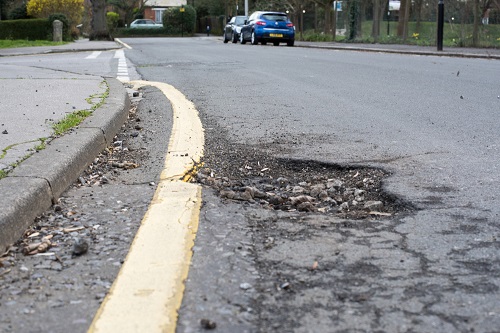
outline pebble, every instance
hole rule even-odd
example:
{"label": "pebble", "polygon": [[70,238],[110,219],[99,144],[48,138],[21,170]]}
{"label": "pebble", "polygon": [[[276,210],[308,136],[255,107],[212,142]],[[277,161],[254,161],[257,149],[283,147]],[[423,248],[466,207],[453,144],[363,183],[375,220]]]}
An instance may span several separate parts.
{"label": "pebble", "polygon": [[76,238],[74,243],[73,245],[73,249],[72,254],[76,256],[79,256],[85,254],[88,250],[89,245],[88,244],[84,239],[80,238]]}
{"label": "pebble", "polygon": [[382,210],[384,206],[382,202],[383,201],[367,201],[364,205],[364,209],[372,211]]}
{"label": "pebble", "polygon": [[216,328],[216,324],[215,322],[208,319],[202,319],[201,318],[200,323],[202,327],[202,328],[207,329],[214,329]]}
{"label": "pebble", "polygon": [[241,288],[239,289],[246,290],[250,289],[252,288],[251,284],[247,283],[241,283],[239,287]]}

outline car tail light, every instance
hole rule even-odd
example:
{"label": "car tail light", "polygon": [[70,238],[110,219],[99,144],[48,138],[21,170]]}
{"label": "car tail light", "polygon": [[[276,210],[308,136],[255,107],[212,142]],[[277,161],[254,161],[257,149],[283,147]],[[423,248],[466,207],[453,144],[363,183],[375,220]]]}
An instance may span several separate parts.
{"label": "car tail light", "polygon": [[293,27],[294,26],[293,23],[287,23],[286,26],[289,27]]}
{"label": "car tail light", "polygon": [[258,21],[257,20],[256,25],[265,26],[266,24],[266,22],[262,21]]}

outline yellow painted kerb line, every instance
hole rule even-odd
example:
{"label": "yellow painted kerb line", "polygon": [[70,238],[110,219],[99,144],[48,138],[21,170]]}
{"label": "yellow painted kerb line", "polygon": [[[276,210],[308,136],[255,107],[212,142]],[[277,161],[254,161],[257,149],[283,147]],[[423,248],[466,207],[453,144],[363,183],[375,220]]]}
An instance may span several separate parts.
{"label": "yellow painted kerb line", "polygon": [[204,134],[201,122],[193,103],[187,100],[184,95],[170,85],[164,83],[141,81],[133,81],[134,87],[153,86],[161,90],[171,102],[173,111],[173,126],[164,168],[152,202],[143,220],[120,272],[89,328],[89,333],[166,332],[175,332],[178,310],[181,304],[184,287],[184,281],[187,277],[195,236],[197,231],[201,201],[201,189],[199,185],[182,181],[186,174],[195,169],[203,154]]}

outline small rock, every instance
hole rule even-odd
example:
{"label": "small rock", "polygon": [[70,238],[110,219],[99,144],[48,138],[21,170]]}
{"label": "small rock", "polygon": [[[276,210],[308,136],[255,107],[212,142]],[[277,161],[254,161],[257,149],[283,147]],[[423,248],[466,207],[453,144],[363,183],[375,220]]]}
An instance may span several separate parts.
{"label": "small rock", "polygon": [[327,184],[327,188],[333,188],[337,190],[341,189],[344,183],[340,180],[338,179],[328,179]]}
{"label": "small rock", "polygon": [[8,134],[8,132],[9,131],[6,130],[2,131],[2,134]]}
{"label": "small rock", "polygon": [[279,185],[285,185],[289,183],[289,180],[287,178],[283,177],[279,177],[276,181]]}
{"label": "small rock", "polygon": [[364,205],[364,209],[372,211],[380,211],[384,206],[382,202],[380,201],[367,201]]}
{"label": "small rock", "polygon": [[325,186],[322,184],[317,184],[319,185],[312,186],[310,193],[311,196],[314,197],[318,197],[320,193],[325,192],[325,194],[327,193],[323,190],[325,190]]}
{"label": "small rock", "polygon": [[216,324],[215,322],[208,319],[202,319],[201,318],[200,323],[202,327],[202,328],[207,329],[214,329],[216,328]]}
{"label": "small rock", "polygon": [[349,204],[346,202],[342,203],[339,207],[339,211],[345,211],[349,209]]}
{"label": "small rock", "polygon": [[321,191],[318,195],[318,198],[323,201],[328,201],[326,200],[330,199],[328,195],[327,191],[323,191],[325,190]]}
{"label": "small rock", "polygon": [[233,191],[229,190],[222,190],[220,193],[221,198],[234,199],[236,195],[237,194]]}
{"label": "small rock", "polygon": [[310,202],[304,202],[297,205],[297,210],[307,212],[312,212],[316,210],[315,206]]}
{"label": "small rock", "polygon": [[280,289],[282,289],[286,290],[290,288],[290,283],[286,282],[284,284],[283,282],[280,286]]}
{"label": "small rock", "polygon": [[243,283],[239,285],[240,289],[245,290],[247,290],[253,287],[248,283]]}
{"label": "small rock", "polygon": [[75,243],[73,245],[73,249],[72,254],[76,256],[79,256],[85,254],[88,250],[89,245],[88,244],[84,239],[80,238],[76,238],[75,241]]}
{"label": "small rock", "polygon": [[247,191],[240,193],[233,198],[237,200],[248,201],[253,201],[253,197],[251,191]]}

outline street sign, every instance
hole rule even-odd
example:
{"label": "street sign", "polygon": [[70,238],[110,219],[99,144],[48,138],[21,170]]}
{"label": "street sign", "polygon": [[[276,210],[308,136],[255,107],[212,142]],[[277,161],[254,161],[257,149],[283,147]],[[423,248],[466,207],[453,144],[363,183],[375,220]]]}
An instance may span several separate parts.
{"label": "street sign", "polygon": [[399,11],[400,9],[400,1],[391,1],[393,0],[389,1],[389,11]]}
{"label": "street sign", "polygon": [[334,11],[336,9],[337,12],[342,11],[342,2],[344,1],[334,1],[333,4]]}

